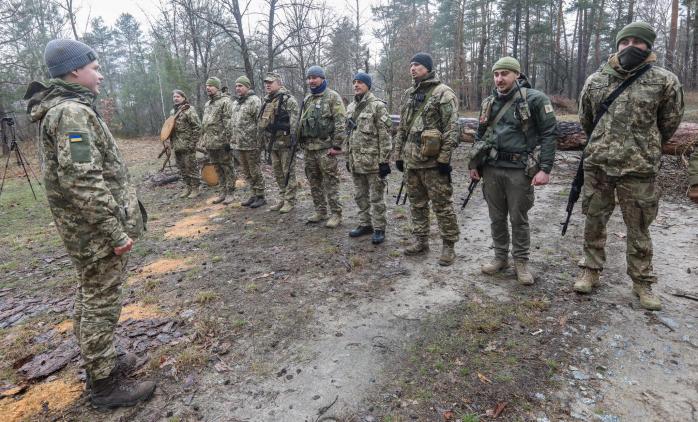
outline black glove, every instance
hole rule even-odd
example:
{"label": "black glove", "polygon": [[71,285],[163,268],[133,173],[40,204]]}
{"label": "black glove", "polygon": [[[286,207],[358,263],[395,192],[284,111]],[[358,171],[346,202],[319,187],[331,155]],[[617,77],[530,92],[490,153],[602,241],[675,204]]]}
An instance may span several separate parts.
{"label": "black glove", "polygon": [[397,170],[401,172],[404,172],[404,161],[402,160],[397,160],[395,163]]}
{"label": "black glove", "polygon": [[228,143],[227,142],[224,146],[224,151],[226,152],[230,152],[231,150],[231,145]]}
{"label": "black glove", "polygon": [[379,163],[379,176],[382,180],[383,179],[392,172],[390,168],[389,163]]}
{"label": "black glove", "polygon": [[437,168],[440,174],[445,175],[450,175],[452,168],[450,164],[448,163],[443,163],[437,162]]}
{"label": "black glove", "polygon": [[345,161],[346,169],[349,172],[351,172],[349,162],[347,161]]}

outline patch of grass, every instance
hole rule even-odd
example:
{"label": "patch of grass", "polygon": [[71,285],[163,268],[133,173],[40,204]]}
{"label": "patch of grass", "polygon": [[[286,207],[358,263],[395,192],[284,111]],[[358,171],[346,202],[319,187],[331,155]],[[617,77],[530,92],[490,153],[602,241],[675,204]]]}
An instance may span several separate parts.
{"label": "patch of grass", "polygon": [[212,291],[202,291],[198,292],[195,299],[196,303],[203,305],[213,301],[217,299],[219,297],[218,294]]}
{"label": "patch of grass", "polygon": [[401,256],[401,252],[398,250],[394,250],[389,253],[390,258],[391,257],[396,258]]}
{"label": "patch of grass", "polygon": [[354,269],[359,268],[363,266],[365,262],[363,258],[357,255],[355,255],[350,257],[350,263],[352,268]]}
{"label": "patch of grass", "polygon": [[243,319],[234,319],[231,324],[234,329],[239,329],[243,327],[247,324],[247,321]]}
{"label": "patch of grass", "polygon": [[161,280],[153,278],[150,278],[145,281],[144,285],[144,289],[147,291],[151,291],[153,290],[161,284]]}
{"label": "patch of grass", "polygon": [[206,315],[195,320],[194,325],[195,338],[200,341],[202,341],[207,338],[212,337],[218,336],[223,330],[221,322],[217,317],[210,315]]}
{"label": "patch of grass", "polygon": [[209,357],[209,353],[201,348],[197,347],[188,347],[184,349],[176,356],[177,368],[180,372],[184,372],[188,369],[203,366],[207,361]]}
{"label": "patch of grass", "polygon": [[252,293],[257,292],[258,288],[256,284],[254,283],[250,283],[245,286],[245,291],[248,293]]}
{"label": "patch of grass", "polygon": [[477,414],[471,413],[470,413],[463,415],[461,418],[461,422],[479,422],[480,420],[479,416]]}
{"label": "patch of grass", "polygon": [[327,255],[334,255],[339,253],[340,252],[340,248],[338,246],[334,245],[328,245],[323,248],[323,253]]}

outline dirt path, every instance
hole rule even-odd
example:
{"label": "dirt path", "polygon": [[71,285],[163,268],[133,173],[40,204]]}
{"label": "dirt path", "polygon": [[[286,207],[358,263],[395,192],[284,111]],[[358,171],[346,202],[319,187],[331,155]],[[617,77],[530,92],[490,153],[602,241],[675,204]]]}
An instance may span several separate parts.
{"label": "dirt path", "polygon": [[[653,233],[656,269],[665,310],[655,314],[643,312],[631,293],[624,263],[624,226],[616,214],[609,228],[609,261],[599,293],[587,298],[570,291],[581,253],[581,216],[577,212],[568,236],[560,239],[559,228],[574,160],[560,157],[552,185],[537,190],[536,204],[532,212],[532,266],[537,275],[537,285],[527,289],[515,284],[512,270],[494,278],[481,275],[478,265],[491,255],[487,210],[480,191],[458,216],[463,231],[455,265],[446,269],[435,264],[441,246],[433,226],[430,256],[409,260],[399,253],[409,239],[409,208],[390,204],[387,243],[375,248],[368,238],[352,240],[345,234],[356,222],[349,175],[343,177],[344,224],[336,231],[303,223],[311,210],[307,184],[303,183],[299,207],[288,215],[174,199],[174,185],[151,189],[144,178],[141,187],[152,216],[149,234],[135,249],[125,301],[130,307],[130,319],[124,318],[120,339],[125,348],[135,348],[148,361],[139,374],[159,380],[157,396],[146,405],[105,414],[90,410],[84,397],[53,407],[49,398],[19,414],[13,406],[30,393],[0,399],[0,412],[38,419],[56,418],[100,420],[367,421],[441,420],[452,415],[463,420],[556,420],[695,420],[698,400],[697,302],[672,295],[679,290],[698,297],[698,222],[696,208],[678,199],[664,199]],[[2,279],[0,298],[9,309],[21,309],[29,292],[40,304],[49,294],[65,300],[71,297],[71,270],[62,257],[24,266],[19,248],[1,262],[18,261]],[[13,347],[21,338],[33,355],[70,338],[70,331],[53,329],[48,341],[45,331],[69,318],[69,306],[63,304],[53,313],[35,309],[2,332],[3,347]],[[136,140],[124,144],[138,180],[156,164]],[[52,236],[49,217],[26,242],[41,242],[41,254],[60,257],[62,249]],[[77,359],[60,372],[28,386],[29,393],[58,380],[76,381],[79,375]],[[23,283],[28,273],[42,276],[52,288],[49,292]],[[5,367],[6,386],[23,385],[23,380]],[[456,172],[457,202],[466,185],[462,171]],[[11,364],[32,356],[2,352]],[[398,192],[399,174],[391,175],[390,193]],[[3,233],[4,239],[18,239],[18,233]],[[454,166],[463,169],[462,150]]]}

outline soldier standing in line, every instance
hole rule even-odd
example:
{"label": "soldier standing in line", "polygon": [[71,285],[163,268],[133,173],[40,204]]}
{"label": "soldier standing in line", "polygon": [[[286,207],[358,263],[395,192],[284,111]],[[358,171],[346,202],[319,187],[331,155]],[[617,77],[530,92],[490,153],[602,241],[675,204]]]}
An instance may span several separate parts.
{"label": "soldier standing in line", "polygon": [[388,161],[392,150],[392,143],[389,131],[393,124],[384,102],[380,100],[371,92],[372,78],[367,73],[359,72],[354,76],[353,83],[355,97],[347,109],[347,124],[348,136],[346,141],[347,167],[352,175],[355,187],[355,199],[359,209],[359,226],[348,233],[351,238],[373,233],[372,244],[381,244],[385,239],[386,217],[386,208],[384,197],[387,176],[391,171]]}
{"label": "soldier standing in line", "polygon": [[[257,124],[262,148],[266,148],[270,152],[273,174],[279,188],[279,201],[269,210],[287,213],[295,208],[297,184],[293,168],[289,173],[289,165],[291,165],[291,147],[292,136],[295,136],[299,110],[298,104],[296,100],[283,85],[281,75],[269,71],[264,78],[265,96],[260,110]],[[286,174],[289,174],[288,183],[286,184]]]}
{"label": "soldier standing in line", "polygon": [[238,97],[233,103],[230,132],[232,136],[233,147],[238,151],[242,172],[250,183],[252,194],[247,200],[241,203],[242,206],[248,206],[252,208],[257,208],[266,204],[264,179],[260,167],[260,157],[259,140],[257,134],[257,119],[261,105],[261,101],[251,88],[250,80],[245,76],[241,76],[235,82],[235,90]]}
{"label": "soldier standing in line", "polygon": [[514,57],[503,57],[496,62],[492,69],[495,86],[493,93],[483,101],[480,113],[480,122],[471,160],[469,164],[471,179],[484,178],[483,192],[488,206],[495,253],[494,259],[480,268],[483,273],[492,275],[508,267],[508,260],[510,239],[507,218],[511,221],[511,233],[512,253],[518,282],[524,285],[534,284],[534,278],[528,267],[530,243],[530,229],[528,221],[528,212],[534,204],[534,186],[547,185],[553,165],[556,146],[556,118],[550,101],[542,92],[532,89],[525,79],[520,80],[520,64]]}
{"label": "soldier standing in line", "polygon": [[332,214],[324,226],[335,229],[341,222],[342,214],[341,204],[339,200],[339,186],[340,182],[337,155],[342,153],[341,147],[345,137],[345,117],[346,111],[340,95],[335,91],[328,88],[324,70],[319,66],[311,66],[306,72],[306,79],[311,93],[305,97],[304,106],[301,111],[300,136],[300,144],[305,152],[305,171],[310,187],[315,210],[314,214],[307,219],[307,223],[319,223],[327,218],[327,208],[328,204]]}
{"label": "soldier standing in line", "polygon": [[178,198],[195,198],[199,196],[199,172],[196,160],[196,153],[195,149],[200,135],[200,121],[196,110],[188,103],[186,95],[183,91],[177,89],[173,91],[174,108],[169,114],[177,116],[175,122],[175,127],[170,138],[175,155],[176,164],[181,174],[186,187],[185,191]]}
{"label": "soldier standing in line", "polygon": [[215,165],[220,179],[221,190],[219,196],[213,200],[213,204],[222,203],[227,205],[233,202],[233,195],[235,188],[235,177],[233,161],[231,152],[229,128],[232,111],[232,104],[229,96],[221,94],[221,80],[215,77],[211,77],[206,82],[206,89],[209,99],[205,105],[202,123],[201,146],[206,149],[211,163]]}
{"label": "soldier standing in line", "polygon": [[452,151],[458,146],[457,112],[458,108],[457,99],[452,89],[440,81],[434,72],[432,57],[426,53],[418,53],[411,59],[410,70],[414,85],[402,95],[400,125],[395,137],[396,157],[396,168],[405,174],[415,242],[404,250],[405,255],[425,254],[429,249],[429,201],[436,215],[443,243],[439,264],[443,266],[450,266],[455,258],[454,244],[459,239],[459,230],[452,203],[451,167],[450,163]]}
{"label": "soldier standing in line", "polygon": [[58,231],[78,273],[78,286],[75,301],[74,328],[87,376],[87,387],[92,405],[99,408],[132,406],[151,397],[155,388],[154,382],[136,382],[127,380],[125,375],[136,368],[136,356],[129,353],[118,357],[114,342],[114,333],[122,307],[122,288],[127,270],[128,252],[144,229],[147,217],[128,174],[128,169],[106,124],[93,107],[103,79],[95,50],[79,41],[56,38],[45,47],[44,60],[52,79],[45,85],[35,81],[30,84],[25,97],[29,102],[28,109],[32,122],[39,122],[39,142],[45,165],[44,179],[48,202]]}
{"label": "soldier standing in line", "polygon": [[[651,50],[657,34],[651,26],[643,22],[634,22],[621,29],[616,37],[617,53],[611,55],[604,65],[587,79],[580,97],[579,114],[580,122],[589,138],[584,154],[584,178],[582,210],[585,215],[583,270],[575,281],[574,290],[580,293],[588,293],[597,285],[605,263],[606,226],[618,200],[627,229],[627,272],[633,282],[633,292],[638,296],[642,307],[649,310],[661,310],[661,302],[651,287],[657,280],[652,267],[652,245],[649,229],[657,214],[659,197],[656,178],[660,164],[662,145],[670,139],[680,124],[684,108],[682,87],[675,74],[656,65],[657,56]],[[640,71],[644,72],[614,101],[595,127],[593,123],[602,103],[617,86]]]}

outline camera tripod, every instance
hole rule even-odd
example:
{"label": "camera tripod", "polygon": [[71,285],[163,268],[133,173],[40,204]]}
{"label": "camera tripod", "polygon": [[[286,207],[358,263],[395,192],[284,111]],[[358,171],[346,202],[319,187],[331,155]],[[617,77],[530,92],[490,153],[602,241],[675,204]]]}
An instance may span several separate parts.
{"label": "camera tripod", "polygon": [[[0,184],[0,195],[1,197],[5,182],[10,159],[14,150],[18,166],[21,166],[23,170],[35,200],[38,200],[29,175],[29,171],[36,180],[38,184],[42,185],[22,152],[16,139],[15,124],[13,117],[3,117],[1,121],[4,124],[5,128],[2,132],[2,141],[4,145],[9,145],[10,149],[6,160],[1,183]],[[8,140],[8,131],[11,133]]]}

